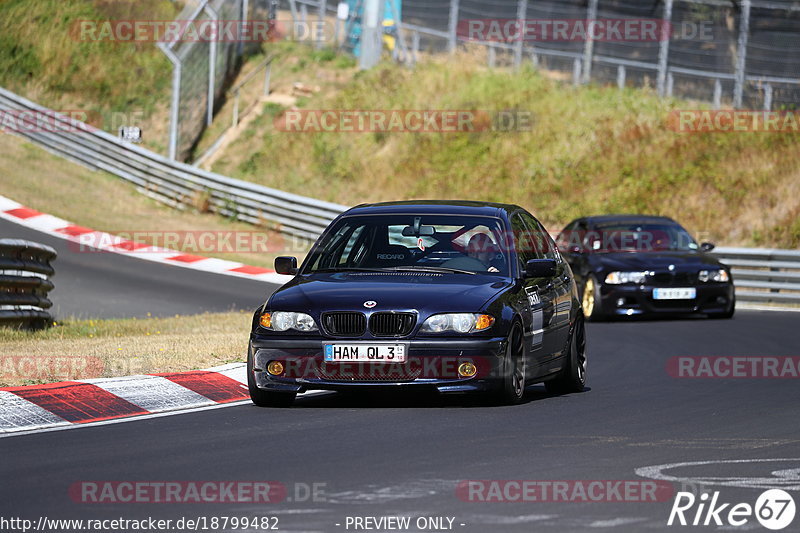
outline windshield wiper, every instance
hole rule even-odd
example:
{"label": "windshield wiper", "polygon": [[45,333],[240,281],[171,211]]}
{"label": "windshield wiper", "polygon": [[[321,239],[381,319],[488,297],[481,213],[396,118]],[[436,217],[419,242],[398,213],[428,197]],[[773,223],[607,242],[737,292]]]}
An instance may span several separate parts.
{"label": "windshield wiper", "polygon": [[383,270],[411,272],[445,273],[454,273],[476,275],[476,272],[452,268],[431,266],[400,266],[396,267],[388,267]]}
{"label": "windshield wiper", "polygon": [[370,268],[352,267],[331,267],[327,268],[317,269],[308,273],[317,273],[340,272],[382,272],[387,270],[386,268],[374,267]]}

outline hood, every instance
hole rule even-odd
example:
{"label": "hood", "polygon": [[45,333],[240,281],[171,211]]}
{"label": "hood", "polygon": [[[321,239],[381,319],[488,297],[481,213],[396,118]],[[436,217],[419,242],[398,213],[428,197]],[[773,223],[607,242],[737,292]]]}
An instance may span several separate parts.
{"label": "hood", "polygon": [[348,273],[317,274],[310,276],[299,276],[273,294],[268,303],[269,308],[288,311],[351,310],[366,311],[365,302],[372,301],[377,303],[370,311],[397,310],[424,310],[429,313],[446,312],[476,312],[482,310],[485,304],[510,285],[509,281],[499,277],[476,275],[416,273]]}
{"label": "hood", "polygon": [[724,267],[717,259],[705,253],[697,251],[664,251],[662,252],[617,252],[592,254],[592,261],[597,267],[610,271],[618,270],[625,271],[642,271],[646,270],[667,271],[672,264],[676,271],[688,271],[720,268]]}

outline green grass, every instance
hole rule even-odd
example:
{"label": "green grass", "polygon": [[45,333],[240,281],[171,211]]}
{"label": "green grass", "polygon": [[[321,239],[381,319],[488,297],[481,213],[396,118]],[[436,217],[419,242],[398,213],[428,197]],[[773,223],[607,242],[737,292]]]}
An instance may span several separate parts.
{"label": "green grass", "polygon": [[139,117],[147,118],[162,107],[167,100],[171,77],[171,64],[154,43],[128,43],[81,40],[77,25],[80,20],[96,21],[109,20],[170,20],[178,17],[179,4],[166,0],[1,0],[0,5],[0,85],[51,108],[90,111],[96,117],[91,123],[109,130],[114,112],[128,114],[128,122]]}
{"label": "green grass", "polygon": [[214,171],[343,204],[421,198],[458,198],[517,203],[529,209],[554,230],[576,216],[616,212],[643,212],[673,216],[701,238],[719,243],[800,247],[800,146],[796,134],[677,134],[667,127],[668,114],[675,109],[697,109],[705,104],[660,99],[650,91],[592,86],[576,88],[551,80],[535,70],[489,70],[469,55],[423,61],[414,69],[387,64],[342,78],[336,60],[304,47],[285,45],[290,49],[275,64],[287,77],[321,85],[320,91],[296,104],[306,109],[391,109],[530,110],[535,118],[532,131],[460,133],[282,133],[273,127],[274,116],[264,115],[250,126],[251,132],[229,145],[214,167]]}

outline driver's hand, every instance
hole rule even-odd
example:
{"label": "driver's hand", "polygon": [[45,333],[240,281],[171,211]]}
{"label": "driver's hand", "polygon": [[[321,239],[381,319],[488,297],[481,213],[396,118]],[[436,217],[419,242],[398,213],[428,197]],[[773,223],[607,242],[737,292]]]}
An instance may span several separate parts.
{"label": "driver's hand", "polygon": [[499,271],[496,267],[492,266],[491,265],[488,269],[488,272],[496,273],[500,272]]}

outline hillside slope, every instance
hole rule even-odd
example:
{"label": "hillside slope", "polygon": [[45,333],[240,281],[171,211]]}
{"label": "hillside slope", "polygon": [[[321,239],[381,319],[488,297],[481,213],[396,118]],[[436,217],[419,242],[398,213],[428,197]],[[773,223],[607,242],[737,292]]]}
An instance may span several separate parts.
{"label": "hillside slope", "polygon": [[550,80],[530,68],[517,73],[487,68],[468,55],[421,62],[414,70],[388,64],[360,74],[339,66],[333,57],[322,57],[304,47],[287,44],[273,70],[274,90],[289,91],[294,81],[320,86],[318,92],[297,102],[298,109],[393,110],[531,110],[535,118],[531,131],[460,133],[288,133],[277,130],[274,124],[286,110],[272,104],[217,160],[214,171],[294,192],[350,205],[364,202],[424,198],[461,198],[518,203],[528,208],[555,230],[576,216],[612,212],[643,212],[673,216],[701,238],[727,244],[800,247],[800,144],[796,133],[677,134],[666,126],[670,110],[700,108],[699,103],[661,100],[649,91],[592,86],[576,88]]}

